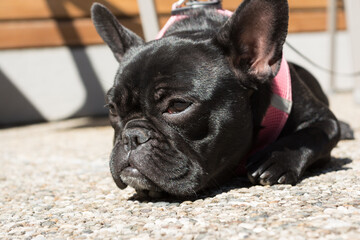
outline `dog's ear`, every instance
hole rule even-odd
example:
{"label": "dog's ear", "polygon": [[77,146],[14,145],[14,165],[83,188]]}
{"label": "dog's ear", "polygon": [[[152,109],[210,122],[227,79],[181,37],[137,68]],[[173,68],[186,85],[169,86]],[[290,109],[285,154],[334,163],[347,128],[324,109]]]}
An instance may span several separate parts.
{"label": "dog's ear", "polygon": [[286,38],[288,26],[288,5],[286,0],[245,0],[220,30],[217,35],[215,41],[224,49],[236,71],[241,71],[256,79],[261,83],[276,75],[279,69],[282,57],[282,48]]}
{"label": "dog's ear", "polygon": [[98,33],[104,41],[109,46],[118,62],[120,62],[122,57],[127,50],[133,46],[142,45],[144,42],[140,37],[125,27],[121,25],[113,14],[104,6],[98,3],[93,3],[91,10],[92,20]]}

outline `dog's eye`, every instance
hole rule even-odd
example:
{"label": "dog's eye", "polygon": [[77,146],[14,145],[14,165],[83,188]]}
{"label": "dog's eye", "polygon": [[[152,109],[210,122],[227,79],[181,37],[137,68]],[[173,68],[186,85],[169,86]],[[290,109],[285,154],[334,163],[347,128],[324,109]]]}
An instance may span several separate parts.
{"label": "dog's eye", "polygon": [[168,107],[167,112],[170,114],[174,114],[179,113],[183,111],[188,108],[191,104],[192,103],[186,102],[176,101],[178,102],[172,102],[170,106]]}
{"label": "dog's eye", "polygon": [[108,104],[106,104],[105,107],[109,109],[109,113],[112,115],[117,115],[116,108],[114,104],[110,103]]}

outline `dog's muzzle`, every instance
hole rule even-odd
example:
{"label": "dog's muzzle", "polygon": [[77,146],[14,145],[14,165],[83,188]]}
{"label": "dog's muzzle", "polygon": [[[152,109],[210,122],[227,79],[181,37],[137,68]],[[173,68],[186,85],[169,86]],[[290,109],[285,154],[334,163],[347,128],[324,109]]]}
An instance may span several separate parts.
{"label": "dog's muzzle", "polygon": [[127,161],[121,166],[114,166],[119,163],[115,162],[118,161],[117,156],[117,151],[120,146],[116,145],[113,153],[111,157],[110,164],[111,171],[115,182],[118,187],[122,189],[128,185],[138,190],[160,191],[160,189],[149,179],[140,172],[136,167],[132,165],[130,160],[132,152],[137,150],[141,146],[146,143],[151,139],[151,135],[150,131],[144,128],[136,127],[127,127],[123,132],[122,136],[123,146],[123,154],[127,156],[126,159]]}

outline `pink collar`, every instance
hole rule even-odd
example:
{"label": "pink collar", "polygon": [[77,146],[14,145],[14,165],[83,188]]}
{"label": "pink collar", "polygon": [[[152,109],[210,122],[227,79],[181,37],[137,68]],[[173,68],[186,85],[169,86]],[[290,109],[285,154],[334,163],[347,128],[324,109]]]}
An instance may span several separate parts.
{"label": "pink collar", "polygon": [[292,93],[291,78],[288,63],[283,56],[279,72],[273,80],[272,85],[272,89],[273,93],[271,97],[271,102],[262,120],[261,126],[263,127],[259,132],[255,143],[252,148],[246,156],[240,163],[238,168],[236,171],[237,175],[246,176],[247,173],[246,168],[246,164],[249,157],[258,151],[262,150],[264,148],[268,145],[274,142],[279,136],[282,130],[286,123],[292,108]]}
{"label": "pink collar", "polygon": [[[263,127],[260,131],[256,142],[253,147],[249,152],[248,156],[250,156],[257,151],[261,150],[269,144],[275,141],[279,136],[282,130],[286,123],[290,113],[292,105],[292,95],[291,78],[288,63],[283,56],[281,63],[280,69],[278,73],[273,80],[272,87],[273,94],[271,98],[271,102],[262,121],[261,126]],[[170,18],[158,34],[156,39],[162,38],[170,26],[176,22],[183,19],[188,18],[188,16],[184,15],[174,15],[170,17]],[[247,158],[240,164],[238,171],[239,174],[246,174],[245,166]],[[217,9],[219,13],[230,17],[232,14],[232,12],[227,10]]]}
{"label": "pink collar", "polygon": [[256,147],[258,150],[264,148],[268,144],[273,142],[277,139],[281,132],[286,122],[291,111],[292,103],[292,93],[291,78],[288,63],[283,56],[281,63],[280,70],[276,76],[273,80],[272,87],[273,94],[271,98],[271,102],[263,119],[261,124],[264,128],[260,130]]}

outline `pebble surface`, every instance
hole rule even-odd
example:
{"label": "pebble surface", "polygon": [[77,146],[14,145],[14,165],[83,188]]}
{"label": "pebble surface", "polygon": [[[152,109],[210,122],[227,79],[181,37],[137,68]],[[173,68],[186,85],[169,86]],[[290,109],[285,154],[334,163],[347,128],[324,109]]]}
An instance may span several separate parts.
{"label": "pebble surface", "polygon": [[340,118],[351,123],[356,132],[357,141],[343,141],[334,149],[332,162],[322,169],[308,172],[306,176],[298,185],[252,186],[244,179],[239,178],[206,195],[190,200],[161,199],[156,201],[138,199],[133,189],[118,190],[112,180],[108,166],[108,158],[111,148],[113,132],[105,119],[76,119],[53,123],[48,123],[0,130],[0,239],[32,239],[36,240],[55,239],[245,239],[360,239],[360,106],[353,105],[352,100],[348,95],[336,95],[331,98],[334,110]]}

